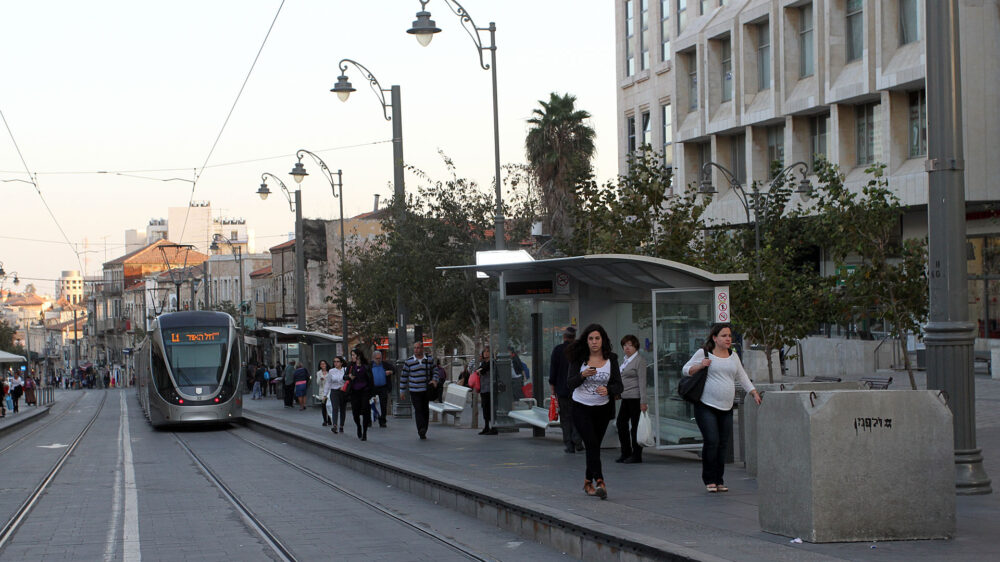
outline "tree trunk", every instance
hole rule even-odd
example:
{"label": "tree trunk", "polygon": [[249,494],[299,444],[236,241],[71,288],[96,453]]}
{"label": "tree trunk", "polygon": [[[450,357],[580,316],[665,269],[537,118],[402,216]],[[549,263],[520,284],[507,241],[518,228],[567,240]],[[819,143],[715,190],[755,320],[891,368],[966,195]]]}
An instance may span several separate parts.
{"label": "tree trunk", "polygon": [[773,361],[772,356],[773,348],[769,345],[765,343],[765,351],[767,363],[768,377],[769,383],[774,383],[773,376]]}
{"label": "tree trunk", "polygon": [[906,335],[902,335],[899,339],[903,354],[904,365],[907,372],[912,390],[917,390],[917,388],[911,362],[909,357],[906,339]]}

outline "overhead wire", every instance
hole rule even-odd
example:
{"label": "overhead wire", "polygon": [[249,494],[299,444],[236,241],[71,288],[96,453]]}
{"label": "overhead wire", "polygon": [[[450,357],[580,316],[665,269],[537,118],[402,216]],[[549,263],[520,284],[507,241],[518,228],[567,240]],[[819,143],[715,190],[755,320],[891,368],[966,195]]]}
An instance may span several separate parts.
{"label": "overhead wire", "polygon": [[78,264],[82,271],[83,265],[79,253],[69,239],[61,225],[48,204],[38,185],[37,176],[33,175],[27,163],[1,108],[0,110],[0,118],[3,122],[26,173],[31,180],[27,182],[33,186],[43,205],[72,251],[78,260]]}
{"label": "overhead wire", "polygon": [[255,67],[279,16],[286,0],[282,0],[277,10],[266,34],[250,67],[235,99],[206,158],[199,171],[196,172],[192,186],[189,201],[185,215],[185,219],[180,234],[180,239],[182,239],[185,231],[199,178],[204,171],[214,152],[229,121]]}

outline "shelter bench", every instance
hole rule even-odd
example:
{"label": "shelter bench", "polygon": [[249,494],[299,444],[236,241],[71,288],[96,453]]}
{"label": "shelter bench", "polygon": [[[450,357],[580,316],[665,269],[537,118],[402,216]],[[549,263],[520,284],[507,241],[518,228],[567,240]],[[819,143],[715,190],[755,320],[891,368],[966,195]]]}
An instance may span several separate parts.
{"label": "shelter bench", "polygon": [[457,423],[457,419],[466,408],[471,395],[471,388],[452,383],[447,386],[441,402],[430,402],[428,406],[430,411],[441,414],[441,418],[442,424],[445,420],[445,415],[452,415],[455,423]]}
{"label": "shelter bench", "polygon": [[[521,423],[543,430],[550,427],[555,427],[560,425],[559,420],[553,421],[549,421],[549,413],[546,408],[538,407],[534,399],[529,398],[520,400],[510,412],[508,412],[508,416]],[[528,407],[518,408],[519,405]]]}
{"label": "shelter bench", "polygon": [[887,389],[893,380],[893,377],[883,377],[869,376],[860,378],[860,382],[866,385],[870,389],[878,389],[882,390]]}

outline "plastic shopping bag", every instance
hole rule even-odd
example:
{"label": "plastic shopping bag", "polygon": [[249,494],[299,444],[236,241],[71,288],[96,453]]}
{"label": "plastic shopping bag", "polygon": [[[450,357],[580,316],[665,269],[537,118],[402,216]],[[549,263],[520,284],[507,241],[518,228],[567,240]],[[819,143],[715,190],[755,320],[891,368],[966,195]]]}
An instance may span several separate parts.
{"label": "plastic shopping bag", "polygon": [[550,422],[557,420],[559,416],[557,404],[558,402],[555,396],[550,397],[550,405],[548,414],[548,418]]}
{"label": "plastic shopping bag", "polygon": [[637,428],[637,435],[636,439],[638,444],[643,447],[654,447],[656,443],[651,421],[649,415],[645,412],[641,412]]}

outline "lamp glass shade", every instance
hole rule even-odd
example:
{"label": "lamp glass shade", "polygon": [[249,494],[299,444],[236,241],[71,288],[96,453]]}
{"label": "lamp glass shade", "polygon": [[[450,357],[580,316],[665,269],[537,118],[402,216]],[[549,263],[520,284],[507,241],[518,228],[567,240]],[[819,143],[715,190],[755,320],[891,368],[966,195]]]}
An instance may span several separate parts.
{"label": "lamp glass shade", "polygon": [[434,34],[431,32],[423,32],[421,33],[416,33],[415,35],[417,40],[420,45],[426,47],[431,43]]}
{"label": "lamp glass shade", "polygon": [[290,173],[293,177],[297,184],[303,181],[304,177],[308,175],[301,161],[298,161],[295,165]]}
{"label": "lamp glass shade", "polygon": [[335,88],[334,92],[335,91],[338,97],[342,102],[346,102],[347,101],[349,97],[351,92],[350,91],[340,90],[336,90]]}
{"label": "lamp glass shade", "polygon": [[262,200],[266,200],[270,192],[266,184],[262,183],[259,188],[257,192],[261,199]]}

